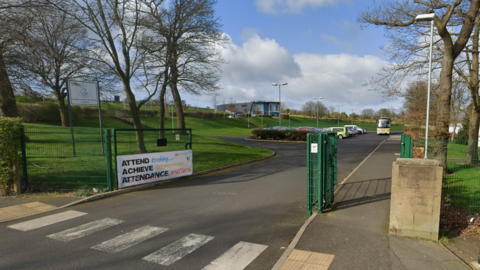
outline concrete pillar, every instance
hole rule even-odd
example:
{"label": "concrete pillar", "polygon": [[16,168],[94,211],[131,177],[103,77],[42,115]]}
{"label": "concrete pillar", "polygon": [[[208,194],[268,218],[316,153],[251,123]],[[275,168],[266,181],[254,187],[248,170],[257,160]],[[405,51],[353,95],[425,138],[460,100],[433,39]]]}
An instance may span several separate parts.
{"label": "concrete pillar", "polygon": [[390,219],[389,232],[400,236],[415,237],[420,237],[437,241],[439,232],[440,210],[443,170],[439,161],[428,159],[413,159],[399,158],[393,163],[392,174],[391,202],[390,213]]}

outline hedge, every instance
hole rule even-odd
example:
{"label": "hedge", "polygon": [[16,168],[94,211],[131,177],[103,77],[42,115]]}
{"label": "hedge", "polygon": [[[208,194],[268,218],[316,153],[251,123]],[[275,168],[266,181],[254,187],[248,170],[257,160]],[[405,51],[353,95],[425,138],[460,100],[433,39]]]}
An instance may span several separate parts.
{"label": "hedge", "polygon": [[285,130],[261,129],[255,129],[251,131],[255,138],[269,140],[280,140],[301,141],[306,141],[307,137],[307,135],[310,131]]}
{"label": "hedge", "polygon": [[[126,108],[117,108],[115,112],[115,116],[119,118],[129,118],[133,117],[131,115],[130,109]],[[154,117],[158,114],[158,111],[156,110],[146,109],[148,110],[140,110],[139,112],[139,116]]]}
{"label": "hedge", "polygon": [[20,131],[21,127],[21,118],[12,118],[0,117],[0,195],[9,195],[13,193],[13,188],[15,177],[14,165],[17,164],[17,170],[20,163],[18,154],[21,149]]}
{"label": "hedge", "polygon": [[[18,103],[17,105],[19,109],[19,114],[23,122],[28,123],[60,123],[61,121],[60,113],[58,104],[51,102],[39,102],[34,104],[26,103]],[[91,120],[98,119],[99,115],[98,107],[72,106],[72,117],[74,122],[81,120]],[[108,113],[107,109],[102,108],[102,117],[106,117]]]}

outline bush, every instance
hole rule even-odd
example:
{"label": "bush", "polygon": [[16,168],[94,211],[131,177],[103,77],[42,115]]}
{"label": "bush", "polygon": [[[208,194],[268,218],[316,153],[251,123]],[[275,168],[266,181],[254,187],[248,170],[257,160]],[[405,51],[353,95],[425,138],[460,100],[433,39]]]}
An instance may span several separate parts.
{"label": "bush", "polygon": [[224,118],[223,113],[205,112],[196,111],[194,112],[185,112],[184,115],[186,117],[200,118],[207,119]]}
{"label": "bush", "polygon": [[115,112],[116,117],[121,118],[127,118],[131,117],[130,109],[124,108],[120,108],[116,109],[116,114]]}
{"label": "bush", "polygon": [[286,130],[281,130],[263,129],[255,129],[251,131],[253,132],[252,133],[256,138],[270,140],[281,140],[302,141],[306,141],[309,131]]}
{"label": "bush", "polygon": [[0,117],[0,195],[10,195],[13,190],[12,190],[15,178],[15,174],[14,165],[16,164],[18,170],[20,165],[20,159],[18,154],[20,150],[21,146],[20,137],[20,132],[21,122],[20,118],[6,118]]}
{"label": "bush", "polygon": [[[115,116],[119,118],[128,118],[132,117],[130,109],[126,108],[118,108],[117,110],[116,108]],[[156,110],[146,109],[148,110],[140,110],[139,112],[139,116],[142,117],[142,116],[147,117],[154,117],[160,113]]]}
{"label": "bush", "polygon": [[[60,123],[61,121],[60,113],[58,104],[51,102],[39,102],[34,104],[24,103],[18,103],[17,105],[19,109],[19,114],[23,122],[28,123]],[[82,119],[98,119],[99,115],[98,107],[72,106],[72,116],[74,123]],[[107,109],[102,108],[102,116],[107,116]]]}

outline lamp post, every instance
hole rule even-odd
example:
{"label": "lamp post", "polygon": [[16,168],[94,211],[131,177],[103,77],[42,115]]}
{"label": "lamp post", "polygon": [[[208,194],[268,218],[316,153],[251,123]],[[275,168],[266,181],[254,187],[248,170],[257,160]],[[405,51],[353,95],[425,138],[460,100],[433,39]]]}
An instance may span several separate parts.
{"label": "lamp post", "polygon": [[286,83],[279,84],[281,83],[276,84],[278,83],[273,83],[270,85],[275,86],[277,86],[278,84],[279,88],[279,125],[281,128],[281,86],[283,85],[287,85],[288,83],[284,82]]}
{"label": "lamp post", "polygon": [[316,100],[317,118],[316,116],[317,124],[317,129],[318,127],[318,106],[319,108],[318,104],[319,106],[318,101],[319,99],[323,99],[323,97],[313,97],[311,98]]}
{"label": "lamp post", "polygon": [[354,109],[350,110],[352,111],[352,126],[353,124],[353,114],[355,110]]}
{"label": "lamp post", "polygon": [[338,109],[337,114],[337,126],[339,126],[339,107],[343,107],[343,105],[336,105]]}
{"label": "lamp post", "polygon": [[423,14],[416,16],[415,21],[418,22],[426,22],[430,21],[431,27],[430,45],[429,58],[428,84],[427,105],[426,126],[425,152],[424,160],[428,158],[428,145],[429,123],[429,111],[430,103],[431,81],[431,72],[432,60],[433,38],[433,30],[435,15],[435,13],[430,13],[428,14]]}

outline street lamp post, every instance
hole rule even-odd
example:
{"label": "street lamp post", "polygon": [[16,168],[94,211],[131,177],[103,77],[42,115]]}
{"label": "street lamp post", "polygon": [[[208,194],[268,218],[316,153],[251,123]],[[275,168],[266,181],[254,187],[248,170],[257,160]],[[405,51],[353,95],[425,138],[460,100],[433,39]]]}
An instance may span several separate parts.
{"label": "street lamp post", "polygon": [[339,126],[339,107],[343,107],[343,105],[336,105],[338,109],[337,112],[337,126]]}
{"label": "street lamp post", "polygon": [[319,99],[323,99],[323,97],[313,97],[311,98],[316,100],[317,117],[316,116],[317,124],[317,129],[318,127],[318,108],[319,106],[318,101]]}
{"label": "street lamp post", "polygon": [[429,14],[424,14],[418,15],[415,19],[416,22],[421,22],[430,21],[431,27],[430,43],[429,60],[428,82],[427,106],[426,125],[426,129],[425,150],[425,154],[424,159],[428,159],[428,146],[429,124],[429,111],[430,103],[431,81],[431,72],[432,60],[433,38],[433,30],[435,15],[435,13],[431,13]]}
{"label": "street lamp post", "polygon": [[288,83],[284,82],[286,83],[279,84],[281,83],[276,84],[278,83],[273,83],[270,85],[275,86],[277,86],[278,84],[279,88],[279,125],[281,128],[281,86],[284,85],[288,85]]}
{"label": "street lamp post", "polygon": [[355,110],[354,109],[350,110],[352,111],[352,126],[353,124],[353,114]]}

